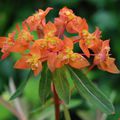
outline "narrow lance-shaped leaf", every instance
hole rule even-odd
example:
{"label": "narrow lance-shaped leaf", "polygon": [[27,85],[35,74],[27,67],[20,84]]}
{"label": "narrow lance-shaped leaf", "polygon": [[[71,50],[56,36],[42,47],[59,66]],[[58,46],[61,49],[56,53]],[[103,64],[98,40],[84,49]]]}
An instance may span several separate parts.
{"label": "narrow lance-shaped leaf", "polygon": [[41,73],[41,77],[39,85],[39,95],[42,103],[44,104],[46,101],[47,97],[49,94],[51,90],[50,87],[51,83],[52,75],[45,62],[43,69]]}
{"label": "narrow lance-shaped leaf", "polygon": [[70,74],[67,68],[65,66],[63,67],[58,69],[57,68],[53,74],[53,80],[55,87],[56,90],[58,95],[62,101],[63,100],[67,105],[69,102],[70,94],[70,90],[68,81],[70,78]]}
{"label": "narrow lance-shaped leaf", "polygon": [[21,84],[17,89],[15,93],[10,97],[10,100],[12,100],[19,96],[19,94],[20,96],[23,91],[31,75],[31,72],[33,71],[30,71],[27,77]]}
{"label": "narrow lance-shaped leaf", "polygon": [[81,95],[87,100],[91,103],[92,103],[94,107],[98,108],[102,111],[108,114],[113,114],[114,112],[114,108],[112,104],[100,90],[90,81],[89,80],[83,72],[77,69],[72,68],[68,67],[71,73],[71,75],[73,79],[75,85]]}

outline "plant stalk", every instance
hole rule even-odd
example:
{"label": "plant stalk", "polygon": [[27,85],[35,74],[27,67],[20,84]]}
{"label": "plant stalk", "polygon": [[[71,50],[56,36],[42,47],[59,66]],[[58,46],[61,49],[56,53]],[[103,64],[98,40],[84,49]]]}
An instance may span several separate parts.
{"label": "plant stalk", "polygon": [[58,95],[55,88],[54,84],[53,83],[53,88],[54,98],[55,110],[55,120],[59,120],[60,118],[60,103]]}

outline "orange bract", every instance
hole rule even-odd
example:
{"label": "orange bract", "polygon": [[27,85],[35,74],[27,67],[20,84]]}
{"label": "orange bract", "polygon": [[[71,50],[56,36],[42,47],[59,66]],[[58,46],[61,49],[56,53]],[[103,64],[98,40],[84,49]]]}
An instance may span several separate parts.
{"label": "orange bract", "polygon": [[74,53],[73,50],[73,43],[71,39],[66,37],[64,37],[64,47],[62,51],[60,51],[57,57],[56,63],[56,67],[58,67],[58,68],[63,66],[64,64],[68,64],[73,67],[76,68],[81,69],[79,68],[83,68],[89,65],[89,62],[81,55],[77,53]]}
{"label": "orange bract", "polygon": [[31,50],[29,54],[23,55],[21,59],[17,61],[14,67],[18,69],[28,69],[29,68],[33,70],[34,72],[34,74],[35,76],[39,74],[39,73],[42,69],[42,66],[40,58],[41,60],[41,56],[40,51],[39,51],[36,49],[37,50],[33,49],[35,50]]}
{"label": "orange bract", "polygon": [[94,59],[94,64],[98,66],[99,69],[107,71],[113,73],[120,73],[120,72],[116,66],[114,62],[116,60],[114,58],[108,57],[110,56],[109,53],[110,49],[109,44],[109,40],[106,40],[102,42],[102,46],[101,51],[97,54],[96,55]]}
{"label": "orange bract", "polygon": [[[0,37],[0,44],[1,52],[3,53],[2,58],[3,59],[7,57],[11,52],[18,53],[20,53],[21,57],[17,62],[16,62],[14,67],[18,69],[31,69],[34,73],[35,76],[39,74],[42,70],[42,64],[47,61],[48,68],[49,68],[51,72],[53,72],[61,67],[66,64],[77,69],[81,69],[86,67],[90,65],[88,61],[83,55],[87,56],[89,58],[92,54],[94,58],[93,64],[91,68],[96,65],[97,65],[99,69],[107,71],[113,73],[120,73],[120,72],[114,63],[115,59],[110,57],[109,50],[110,52],[109,40],[102,41],[101,36],[101,32],[98,27],[96,28],[95,32],[91,33],[87,31],[89,31],[89,27],[87,22],[86,19],[75,15],[72,10],[66,7],[62,8],[59,12],[59,17],[55,18],[53,23],[49,21],[47,23],[46,20],[46,16],[52,8],[50,7],[49,7],[44,11],[40,9],[34,14],[26,19],[26,20],[22,22],[22,30],[17,23],[16,27],[17,31],[13,32],[8,35],[8,37]],[[83,54],[78,52],[74,52],[74,45],[79,42],[79,47],[83,52]],[[33,31],[37,33],[38,37],[35,41],[34,37],[35,38],[31,31]],[[66,36],[66,32],[68,32],[73,37],[68,37]],[[92,51],[93,53],[94,54],[89,53]],[[76,35],[72,34],[74,33],[78,35]]]}
{"label": "orange bract", "polygon": [[76,17],[70,21],[67,25],[66,28],[68,32],[73,33],[81,33],[83,29],[84,30],[88,30],[88,25],[85,19],[83,19],[79,17]]}
{"label": "orange bract", "polygon": [[15,32],[11,32],[13,33],[8,34],[8,37],[0,37],[0,42],[1,40],[0,44],[0,48],[2,48],[1,51],[3,54],[1,58],[4,59],[10,54],[10,51],[15,42],[14,39],[14,37],[16,33]]}
{"label": "orange bract", "polygon": [[45,17],[49,12],[49,11],[53,9],[53,8],[50,7],[48,8],[44,11],[40,9],[34,14],[26,19],[24,22],[29,26],[31,31],[36,30],[45,25]]}
{"label": "orange bract", "polygon": [[51,22],[48,22],[44,27],[43,32],[44,30],[44,35],[47,36],[52,36],[50,37],[54,36],[57,30],[56,26]]}
{"label": "orange bract", "polygon": [[18,34],[15,42],[13,46],[10,51],[13,52],[23,52],[28,49],[30,49],[30,43],[33,42],[33,35],[31,35],[31,34],[26,26],[27,25],[23,25],[23,29],[21,30],[18,29]]}
{"label": "orange bract", "polygon": [[72,10],[67,8],[68,7],[66,7],[62,8],[59,12],[59,15],[61,19],[62,19],[66,22],[67,22],[73,19],[74,17],[75,19],[75,16]]}
{"label": "orange bract", "polygon": [[94,33],[90,34],[92,33],[90,33],[86,30],[82,30],[82,32],[78,35],[80,35],[80,39],[79,43],[80,47],[84,53],[87,57],[90,57],[90,54],[89,49],[90,49],[95,53],[99,52],[99,51],[101,48],[101,41],[100,36],[101,32],[97,27],[96,30]]}

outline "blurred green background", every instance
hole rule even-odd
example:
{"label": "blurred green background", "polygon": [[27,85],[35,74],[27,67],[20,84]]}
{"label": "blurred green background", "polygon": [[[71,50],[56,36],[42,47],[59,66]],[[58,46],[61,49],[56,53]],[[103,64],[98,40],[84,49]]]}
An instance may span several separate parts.
{"label": "blurred green background", "polygon": [[[70,8],[74,11],[76,15],[80,15],[82,17],[86,18],[90,28],[90,30],[92,33],[97,25],[102,31],[102,37],[105,41],[105,39],[110,39],[111,49],[112,56],[116,58],[116,63],[119,69],[120,69],[120,0],[0,0],[0,36],[4,36],[14,29],[16,23],[20,23],[29,16],[33,14],[37,10],[40,8],[45,10],[48,7],[52,7],[55,9],[49,13],[46,20],[53,20],[53,18],[58,16],[58,12],[62,7],[66,6]],[[90,72],[89,71],[88,77],[95,82],[100,89],[104,92],[104,94],[110,98],[114,105],[116,110],[116,114],[107,116],[99,111],[97,111],[88,104],[75,90],[72,94],[70,105],[68,106],[72,120],[118,120],[120,117],[120,74],[112,74],[102,71],[95,68]],[[41,104],[39,98],[38,91],[38,87],[39,77],[34,79],[32,76],[20,98],[21,105],[23,110],[26,114],[28,116],[28,120],[54,120],[54,108],[51,100],[44,106],[40,108]],[[8,57],[6,60],[2,61],[0,59],[0,96],[7,100],[9,99],[10,95],[9,85],[10,77],[12,77],[17,88],[20,85],[21,81],[25,79],[27,75],[28,71],[22,71],[13,69],[13,65],[17,57],[18,56],[12,55],[12,57]],[[17,118],[8,110],[0,103],[0,120],[17,120]],[[61,112],[61,120],[64,120],[63,112]],[[13,103],[14,105],[14,100]]]}

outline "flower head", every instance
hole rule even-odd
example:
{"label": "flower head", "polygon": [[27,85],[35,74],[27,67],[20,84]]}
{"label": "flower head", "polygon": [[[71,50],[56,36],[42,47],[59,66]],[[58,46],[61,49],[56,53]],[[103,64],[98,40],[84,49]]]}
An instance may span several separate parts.
{"label": "flower head", "polygon": [[[107,71],[113,73],[120,73],[120,72],[114,63],[115,59],[110,57],[109,50],[110,52],[109,40],[102,41],[101,36],[101,32],[98,27],[96,28],[95,32],[91,33],[89,31],[89,27],[87,22],[86,19],[79,16],[76,16],[72,10],[66,7],[62,8],[59,12],[59,17],[55,18],[53,22],[46,22],[46,16],[52,8],[50,7],[49,7],[44,11],[40,9],[34,14],[26,19],[26,20],[22,22],[22,29],[20,29],[19,25],[16,25],[17,31],[9,34],[8,37],[0,37],[0,44],[1,52],[3,53],[2,58],[3,59],[7,57],[11,52],[16,53],[20,53],[21,57],[15,64],[15,68],[20,69],[31,69],[34,73],[34,75],[38,75],[42,70],[42,65],[45,61],[46,62],[51,72],[54,72],[55,70],[60,68],[65,65],[68,65],[77,69],[82,69],[88,66],[89,66],[89,64],[88,60],[84,57],[83,58],[84,54],[88,58],[92,55],[94,56],[93,65],[93,66],[96,65],[99,69]],[[82,53],[78,52],[74,52],[74,48],[76,43],[79,43],[79,48],[84,52]],[[35,38],[32,31],[36,32],[38,37],[36,40]],[[67,37],[68,33],[73,37]],[[93,52],[91,55],[91,51]]]}

